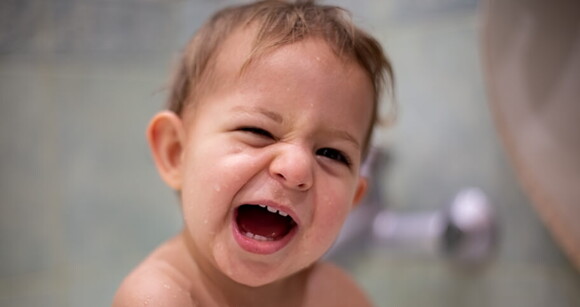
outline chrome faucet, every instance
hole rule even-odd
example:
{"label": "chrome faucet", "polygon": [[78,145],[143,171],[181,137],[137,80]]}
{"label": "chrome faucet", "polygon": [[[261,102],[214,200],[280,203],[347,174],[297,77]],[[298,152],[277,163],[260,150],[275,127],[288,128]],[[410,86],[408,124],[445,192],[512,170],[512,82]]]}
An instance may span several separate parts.
{"label": "chrome faucet", "polygon": [[355,249],[373,247],[407,257],[411,255],[423,257],[444,257],[453,263],[465,267],[477,267],[487,262],[494,253],[498,236],[498,226],[495,209],[483,191],[477,188],[466,188],[459,191],[450,203],[438,210],[411,213],[397,212],[385,206],[381,191],[384,186],[380,179],[388,161],[387,153],[376,147],[371,149],[360,174],[369,178],[370,186],[369,193],[360,206],[354,210],[347,220],[335,244],[327,254],[326,259],[335,259]]}

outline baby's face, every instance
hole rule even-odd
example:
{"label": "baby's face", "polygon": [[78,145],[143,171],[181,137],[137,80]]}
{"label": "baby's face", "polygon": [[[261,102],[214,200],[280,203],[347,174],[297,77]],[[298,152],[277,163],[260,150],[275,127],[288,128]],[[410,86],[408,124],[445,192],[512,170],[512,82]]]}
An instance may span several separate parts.
{"label": "baby's face", "polygon": [[203,97],[194,110],[184,116],[184,148],[181,167],[182,207],[188,235],[198,264],[211,267],[242,284],[258,286],[283,278],[308,266],[320,258],[333,242],[349,212],[364,193],[365,183],[359,176],[363,143],[371,120],[373,93],[371,81],[357,64],[338,59],[322,40],[311,39],[282,47],[257,59],[240,76],[239,71],[250,47],[246,36],[239,33],[228,40],[218,57],[216,70],[218,83],[215,91]]}

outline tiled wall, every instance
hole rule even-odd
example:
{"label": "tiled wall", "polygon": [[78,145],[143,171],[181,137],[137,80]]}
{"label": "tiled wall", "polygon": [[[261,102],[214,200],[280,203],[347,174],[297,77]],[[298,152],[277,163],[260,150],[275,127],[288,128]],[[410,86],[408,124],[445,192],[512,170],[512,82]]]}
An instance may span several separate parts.
{"label": "tiled wall", "polygon": [[[150,250],[181,228],[176,197],[159,180],[146,147],[144,129],[150,116],[164,103],[164,87],[176,54],[192,32],[216,9],[234,1],[136,0],[114,1],[32,0],[0,2],[0,167],[0,306],[107,306],[119,282]],[[397,74],[397,95],[401,111],[397,127],[380,133],[378,141],[389,148],[393,159],[385,179],[385,197],[393,210],[434,210],[449,200],[460,187],[475,185],[483,188],[498,206],[502,228],[499,250],[494,263],[478,274],[459,273],[441,259],[399,258],[375,247],[356,254],[347,266],[379,306],[580,306],[580,277],[562,255],[530,207],[515,180],[493,128],[483,87],[478,46],[477,4],[474,0],[402,1],[343,1],[333,2],[351,9],[357,22],[379,37],[390,54]]]}

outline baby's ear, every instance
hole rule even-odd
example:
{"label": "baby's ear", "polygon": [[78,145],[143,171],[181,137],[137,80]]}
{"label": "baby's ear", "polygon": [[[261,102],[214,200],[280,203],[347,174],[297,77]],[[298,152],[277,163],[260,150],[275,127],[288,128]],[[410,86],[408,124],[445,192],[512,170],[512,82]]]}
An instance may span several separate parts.
{"label": "baby's ear", "polygon": [[366,177],[360,176],[359,177],[353,201],[353,208],[359,205],[366,194],[368,186],[368,182]]}
{"label": "baby's ear", "polygon": [[181,169],[182,153],[184,146],[184,136],[183,121],[174,112],[168,111],[162,111],[155,115],[150,122],[146,133],[150,148],[158,171],[167,185],[176,190],[181,190]]}

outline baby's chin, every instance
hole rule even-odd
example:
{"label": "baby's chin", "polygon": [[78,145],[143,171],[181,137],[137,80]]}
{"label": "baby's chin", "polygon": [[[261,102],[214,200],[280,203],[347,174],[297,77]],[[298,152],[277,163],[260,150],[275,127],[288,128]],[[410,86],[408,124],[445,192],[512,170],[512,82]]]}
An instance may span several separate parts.
{"label": "baby's chin", "polygon": [[230,276],[228,276],[230,279],[237,283],[245,286],[254,288],[263,287],[268,285],[286,280],[289,276],[292,277],[297,277],[296,273],[298,273],[305,268],[297,268],[295,269],[291,269],[287,271],[283,270],[272,270],[269,272],[265,272],[265,274],[256,274],[255,272],[242,270],[235,272]]}
{"label": "baby's chin", "polygon": [[[240,251],[234,252],[228,252],[227,249],[218,247],[214,252],[214,257],[217,268],[223,274],[236,283],[250,287],[260,287],[283,280],[290,276],[299,272],[310,266],[317,259],[300,259],[298,254],[292,256],[290,251],[274,255],[266,255],[250,254],[243,252],[240,256]],[[298,251],[293,252],[298,253]]]}

